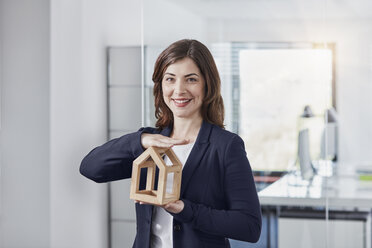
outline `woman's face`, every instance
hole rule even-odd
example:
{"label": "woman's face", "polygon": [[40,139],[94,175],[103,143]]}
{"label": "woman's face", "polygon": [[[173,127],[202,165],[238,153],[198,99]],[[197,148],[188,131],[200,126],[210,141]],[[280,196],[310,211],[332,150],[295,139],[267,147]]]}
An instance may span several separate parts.
{"label": "woman's face", "polygon": [[199,69],[192,59],[187,57],[168,66],[164,74],[162,81],[163,98],[168,107],[170,108],[175,118],[183,118],[192,119],[201,118],[201,108],[204,97],[204,90],[205,84],[204,79],[199,70]]}

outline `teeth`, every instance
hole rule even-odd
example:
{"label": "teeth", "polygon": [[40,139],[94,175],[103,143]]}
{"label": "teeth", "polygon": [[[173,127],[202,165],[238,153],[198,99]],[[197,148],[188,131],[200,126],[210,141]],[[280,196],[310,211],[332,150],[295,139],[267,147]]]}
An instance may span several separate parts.
{"label": "teeth", "polygon": [[185,103],[191,100],[173,100],[177,103]]}

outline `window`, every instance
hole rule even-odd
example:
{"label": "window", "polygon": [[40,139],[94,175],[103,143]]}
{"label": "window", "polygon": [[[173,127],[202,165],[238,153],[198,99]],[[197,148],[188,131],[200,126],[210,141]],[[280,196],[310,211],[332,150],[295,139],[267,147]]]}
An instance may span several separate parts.
{"label": "window", "polygon": [[300,122],[299,118],[305,106],[309,104],[315,116],[312,120],[313,133],[310,137],[310,150],[313,158],[319,158],[320,152],[320,140],[324,121],[323,117],[324,111],[332,106],[332,49],[314,49],[315,45],[308,43],[224,43],[212,45],[212,50],[221,75],[222,89],[226,111],[226,128],[237,133],[243,138],[251,165],[254,170],[265,171],[284,171],[295,161],[297,152],[297,139]]}

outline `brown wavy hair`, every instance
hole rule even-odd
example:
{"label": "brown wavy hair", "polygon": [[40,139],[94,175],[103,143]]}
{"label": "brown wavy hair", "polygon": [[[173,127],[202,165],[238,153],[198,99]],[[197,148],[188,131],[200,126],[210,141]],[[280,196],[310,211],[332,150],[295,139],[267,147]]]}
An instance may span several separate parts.
{"label": "brown wavy hair", "polygon": [[224,106],[221,94],[221,83],[218,71],[212,55],[206,46],[197,40],[188,39],[184,39],[173,43],[160,54],[156,61],[152,78],[154,85],[153,91],[155,103],[155,116],[157,120],[156,127],[162,129],[167,126],[173,125],[173,114],[164,101],[162,87],[162,81],[166,70],[168,66],[182,59],[187,57],[193,60],[198,67],[205,81],[205,94],[201,108],[201,112],[203,120],[216,125],[224,129]]}

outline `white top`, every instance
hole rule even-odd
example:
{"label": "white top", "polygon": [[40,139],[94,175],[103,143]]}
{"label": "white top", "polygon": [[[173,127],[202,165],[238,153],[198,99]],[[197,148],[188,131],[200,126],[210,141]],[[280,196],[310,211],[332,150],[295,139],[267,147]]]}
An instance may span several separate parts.
{"label": "white top", "polygon": [[[173,217],[166,211],[162,207],[154,206],[153,211],[152,217],[151,236],[151,248],[173,248],[173,241],[172,237],[173,231],[172,224],[173,226]],[[172,148],[174,152],[182,164],[184,166],[191,151],[194,143],[188,143],[190,144],[174,146]],[[172,192],[173,178],[173,174],[169,173],[167,177],[167,184],[166,191],[170,193]],[[166,155],[164,160],[168,166],[172,163]]]}

